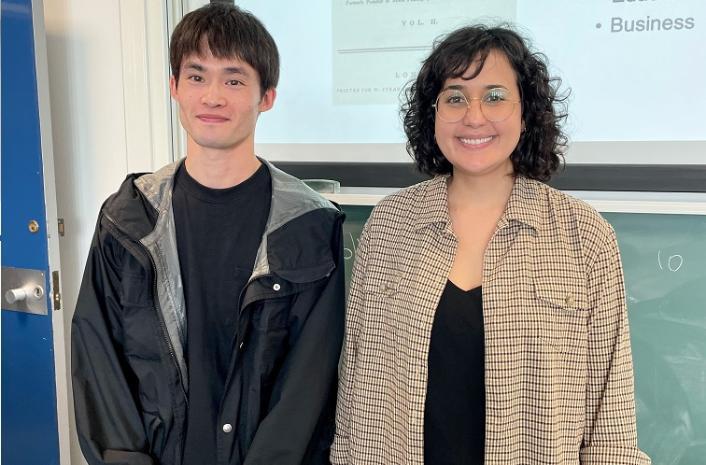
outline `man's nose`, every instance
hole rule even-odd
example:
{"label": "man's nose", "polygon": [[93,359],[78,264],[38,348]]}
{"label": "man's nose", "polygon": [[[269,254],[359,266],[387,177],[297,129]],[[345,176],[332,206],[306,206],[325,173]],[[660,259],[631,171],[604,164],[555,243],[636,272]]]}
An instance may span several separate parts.
{"label": "man's nose", "polygon": [[225,100],[222,94],[222,90],[220,86],[216,81],[207,86],[201,100],[203,104],[212,107],[222,106],[225,104]]}

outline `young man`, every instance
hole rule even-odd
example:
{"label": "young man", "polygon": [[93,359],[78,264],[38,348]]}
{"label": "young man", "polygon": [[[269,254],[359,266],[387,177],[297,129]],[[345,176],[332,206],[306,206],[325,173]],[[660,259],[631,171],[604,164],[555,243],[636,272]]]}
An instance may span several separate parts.
{"label": "young man", "polygon": [[232,5],[210,4],[185,16],[173,33],[170,48],[172,97],[179,103],[181,123],[188,134],[187,157],[152,174],[131,175],[103,205],[90,251],[72,327],[72,370],[77,426],[82,450],[89,464],[169,465],[300,464],[328,463],[328,449],[332,439],[337,366],[343,330],[344,290],[341,233],[342,215],[333,205],[295,179],[254,156],[254,132],[259,113],[272,109],[279,70],[278,52],[272,38],[256,18]]}

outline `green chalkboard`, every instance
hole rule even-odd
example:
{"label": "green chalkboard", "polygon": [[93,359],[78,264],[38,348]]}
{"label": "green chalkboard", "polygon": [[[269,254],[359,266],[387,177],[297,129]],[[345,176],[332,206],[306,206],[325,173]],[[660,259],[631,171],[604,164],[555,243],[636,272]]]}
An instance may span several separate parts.
{"label": "green chalkboard", "polygon": [[[637,416],[639,445],[652,459],[654,465],[706,465],[706,215],[603,213],[616,230],[624,267],[635,371]],[[344,228],[344,255],[346,259],[346,279],[348,284],[358,238],[372,208],[368,206],[342,206],[347,216]]]}

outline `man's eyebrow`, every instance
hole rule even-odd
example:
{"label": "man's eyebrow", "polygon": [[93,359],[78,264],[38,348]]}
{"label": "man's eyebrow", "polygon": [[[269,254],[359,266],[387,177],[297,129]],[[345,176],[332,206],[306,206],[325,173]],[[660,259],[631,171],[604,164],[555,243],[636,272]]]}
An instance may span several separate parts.
{"label": "man's eyebrow", "polygon": [[[221,69],[224,74],[236,74],[244,76],[249,78],[250,75],[247,70],[243,67],[237,66],[228,66]],[[202,65],[196,62],[187,62],[184,67],[187,70],[193,70],[199,72],[205,72],[206,68]]]}
{"label": "man's eyebrow", "polygon": [[245,68],[236,66],[232,66],[234,67],[227,67],[223,69],[224,73],[227,74],[239,74],[245,76],[249,76],[249,74]]}
{"label": "man's eyebrow", "polygon": [[185,64],[184,68],[194,70],[199,72],[203,72],[205,69],[203,66],[197,63],[191,62],[189,62]]}

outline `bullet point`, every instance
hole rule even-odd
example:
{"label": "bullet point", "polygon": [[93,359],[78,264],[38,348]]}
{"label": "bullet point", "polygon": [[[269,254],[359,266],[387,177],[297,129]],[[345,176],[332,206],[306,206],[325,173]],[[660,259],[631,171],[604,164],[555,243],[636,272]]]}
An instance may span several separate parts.
{"label": "bullet point", "polygon": [[600,29],[602,26],[602,24],[600,23],[596,23],[595,27],[598,29]]}

